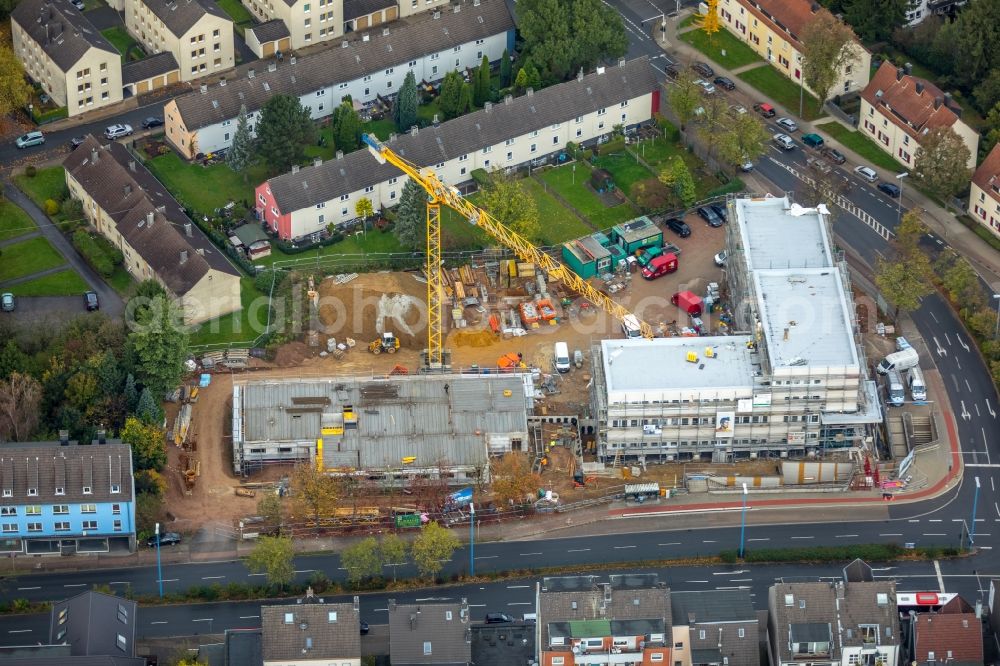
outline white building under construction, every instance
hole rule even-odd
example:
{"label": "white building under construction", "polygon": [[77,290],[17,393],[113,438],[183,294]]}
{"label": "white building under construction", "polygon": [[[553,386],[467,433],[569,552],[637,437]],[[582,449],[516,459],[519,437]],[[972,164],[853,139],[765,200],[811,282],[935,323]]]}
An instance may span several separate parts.
{"label": "white building under construction", "polygon": [[650,462],[678,460],[710,460],[720,462],[761,457],[812,457],[825,449],[859,446],[883,418],[874,381],[870,380],[862,350],[846,265],[834,252],[825,212],[792,206],[786,198],[733,199],[729,203],[726,275],[736,334],[727,336],[605,340],[594,351],[595,378],[590,395],[597,426],[598,456],[603,460]]}
{"label": "white building under construction", "polygon": [[372,377],[332,377],[327,379],[239,381],[234,385],[232,409],[233,461],[235,473],[244,475],[265,464],[308,461],[332,473],[357,474],[390,483],[409,478],[443,478],[460,485],[477,479],[488,480],[488,456],[528,448],[527,417],[532,408],[533,387],[530,375],[436,375]]}

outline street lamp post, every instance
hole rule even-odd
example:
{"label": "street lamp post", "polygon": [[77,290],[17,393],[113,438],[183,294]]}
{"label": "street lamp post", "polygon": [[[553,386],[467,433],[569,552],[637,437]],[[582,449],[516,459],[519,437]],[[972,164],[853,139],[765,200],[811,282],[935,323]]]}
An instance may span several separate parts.
{"label": "street lamp post", "polygon": [[739,557],[742,558],[745,552],[744,545],[745,529],[746,521],[747,499],[748,492],[746,483],[742,483],[743,497],[741,523]]}
{"label": "street lamp post", "polygon": [[475,513],[474,504],[470,503],[469,507],[470,511],[470,576],[474,576],[474,547],[475,531],[474,527],[475,523]]}
{"label": "street lamp post", "polygon": [[997,317],[995,330],[994,339],[996,339],[1000,333],[1000,294],[994,294],[993,297],[997,302]]}
{"label": "street lamp post", "polygon": [[908,177],[909,173],[904,171],[903,173],[898,174],[894,177],[900,182],[900,189],[899,198],[897,204],[897,225],[899,224],[901,217],[901,206],[903,195],[903,183],[904,179]]}
{"label": "street lamp post", "polygon": [[163,596],[163,584],[160,553],[160,525],[157,521],[155,525],[156,551],[157,557],[157,571],[159,596],[162,600]]}
{"label": "street lamp post", "polygon": [[974,541],[976,525],[976,518],[978,498],[980,487],[980,480],[978,476],[975,479],[975,490],[972,514],[972,521],[969,538],[970,540],[970,546],[974,546]]}

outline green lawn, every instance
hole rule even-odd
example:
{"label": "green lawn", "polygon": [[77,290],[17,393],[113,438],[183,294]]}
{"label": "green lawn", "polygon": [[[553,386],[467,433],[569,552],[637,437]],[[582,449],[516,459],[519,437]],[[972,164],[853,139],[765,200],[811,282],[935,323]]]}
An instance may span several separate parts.
{"label": "green lawn", "polygon": [[709,59],[730,70],[754,63],[764,61],[751,49],[724,28],[710,37],[700,29],[694,29],[680,34],[679,38],[703,53]]}
{"label": "green lawn", "polygon": [[252,24],[254,20],[250,12],[237,0],[219,0],[217,5],[237,24]]}
{"label": "green lawn", "polygon": [[[541,178],[547,186],[552,188],[590,221],[592,226],[597,229],[605,229],[619,223],[635,217],[635,213],[629,204],[625,203],[612,207],[607,207],[588,185],[592,169],[585,163],[577,163],[574,175],[572,164],[544,171]],[[584,234],[577,234],[574,238]]]}
{"label": "green lawn", "polygon": [[121,265],[117,265],[111,276],[105,280],[118,294],[126,298],[132,295],[132,288],[137,284],[133,279],[130,273]]}
{"label": "green lawn", "polygon": [[[800,87],[784,76],[773,67],[768,64],[742,72],[736,76],[755,88],[769,99],[763,101],[770,101],[780,105],[787,109],[790,114],[797,114],[799,109]],[[807,120],[814,120],[824,115],[818,99],[808,92],[803,92],[803,118]]]}
{"label": "green lawn", "polygon": [[613,175],[615,186],[628,196],[634,183],[653,177],[652,173],[639,163],[631,153],[625,152],[599,156],[595,161],[595,166],[605,169]]}
{"label": "green lawn", "polygon": [[40,169],[33,178],[22,174],[15,177],[15,181],[19,188],[26,193],[33,202],[44,210],[44,203],[46,199],[52,199],[58,201],[62,199],[66,190],[64,169],[60,166]]}
{"label": "green lawn", "polygon": [[0,241],[4,241],[36,230],[37,227],[29,215],[23,210],[13,203],[8,201],[2,201],[0,204]]}
{"label": "green lawn", "polygon": [[265,166],[257,165],[250,168],[245,181],[243,176],[232,171],[229,166],[223,163],[205,167],[200,164],[184,162],[174,151],[148,160],[145,164],[178,200],[197,211],[203,213],[210,213],[232,201],[247,201],[252,203],[254,198],[254,187],[264,181],[266,176]]}
{"label": "green lawn", "polygon": [[418,120],[423,122],[425,124],[430,124],[432,121],[435,114],[437,114],[440,122],[444,122],[444,115],[440,111],[438,104],[438,99],[436,96],[431,102],[419,105],[417,111]]}
{"label": "green lawn", "polygon": [[45,238],[38,237],[3,247],[3,260],[0,264],[0,282],[26,276],[41,271],[63,265],[65,261],[61,254],[57,252]]}
{"label": "green lawn", "polygon": [[394,253],[407,251],[400,245],[393,232],[383,232],[376,230],[370,230],[365,234],[348,236],[341,241],[330,246],[313,248],[300,253],[290,254],[285,253],[275,246],[272,246],[272,254],[253,263],[263,266],[269,266],[276,262],[289,261],[288,260],[305,262],[306,260],[339,255],[378,253]]}
{"label": "green lawn", "polygon": [[90,289],[88,285],[73,269],[67,269],[12,286],[11,291],[17,296],[68,296],[82,294]]}
{"label": "green lawn", "polygon": [[[251,278],[243,277],[241,281],[241,303],[243,307],[240,311],[202,323],[192,330],[189,341],[190,345],[205,345],[242,342],[251,343],[263,332],[267,324],[268,308],[253,302],[257,299],[266,299],[266,295],[257,291]],[[254,321],[250,321],[252,314]]]}
{"label": "green lawn", "polygon": [[593,233],[594,229],[587,225],[552,196],[546,192],[542,185],[533,179],[527,178],[519,181],[527,192],[535,199],[540,222],[540,242],[545,245],[552,245],[585,235]]}
{"label": "green lawn", "polygon": [[695,13],[690,15],[681,21],[678,28],[681,29],[694,25],[695,21],[700,18],[698,14]]}
{"label": "green lawn", "polygon": [[901,171],[904,167],[900,164],[889,154],[880,149],[876,143],[858,131],[849,129],[835,121],[817,125],[817,129],[828,135],[876,166],[892,171]]}
{"label": "green lawn", "polygon": [[117,27],[108,28],[100,32],[118,51],[121,55],[123,63],[126,62],[128,53],[132,47],[138,44],[127,32],[123,27]]}

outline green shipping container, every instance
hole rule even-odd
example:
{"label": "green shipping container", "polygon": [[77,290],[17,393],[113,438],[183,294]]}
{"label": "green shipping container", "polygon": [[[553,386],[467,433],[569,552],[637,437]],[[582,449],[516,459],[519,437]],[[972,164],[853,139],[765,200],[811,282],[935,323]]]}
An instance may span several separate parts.
{"label": "green shipping container", "polygon": [[405,514],[395,516],[395,526],[398,528],[419,528],[421,525],[421,519],[419,514]]}

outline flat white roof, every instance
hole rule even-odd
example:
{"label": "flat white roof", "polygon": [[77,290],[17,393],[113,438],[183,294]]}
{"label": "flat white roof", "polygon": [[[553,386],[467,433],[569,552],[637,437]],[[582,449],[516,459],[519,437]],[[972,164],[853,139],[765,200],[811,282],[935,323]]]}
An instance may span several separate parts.
{"label": "flat white roof", "polygon": [[735,200],[736,215],[747,258],[749,271],[788,268],[816,268],[834,266],[823,214],[816,210],[790,205],[787,197],[740,199]]}
{"label": "flat white roof", "polygon": [[[610,402],[636,400],[660,400],[659,394],[666,391],[713,389],[752,390],[754,367],[747,344],[752,338],[748,336],[717,336],[713,337],[681,337],[646,339],[618,339],[602,341],[602,361]],[[687,355],[690,350],[698,354],[698,363],[688,362]],[[705,349],[712,346],[716,354],[716,358],[706,358]]]}
{"label": "flat white roof", "polygon": [[835,268],[760,270],[754,273],[761,324],[773,373],[778,374],[784,368],[800,368],[803,375],[819,369],[858,367],[858,359],[852,331],[846,292],[839,270]]}

